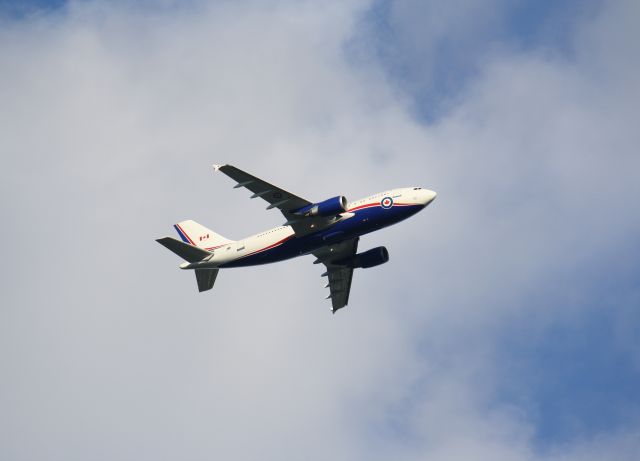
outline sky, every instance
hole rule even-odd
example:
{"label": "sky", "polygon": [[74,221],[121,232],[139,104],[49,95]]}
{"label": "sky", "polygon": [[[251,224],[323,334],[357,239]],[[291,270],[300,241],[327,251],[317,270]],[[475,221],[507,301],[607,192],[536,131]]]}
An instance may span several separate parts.
{"label": "sky", "polygon": [[[640,447],[640,271],[639,154],[640,60],[637,51],[640,4],[632,0],[538,1],[228,1],[48,1],[0,2],[0,204],[5,261],[0,276],[0,457],[5,460],[335,459],[340,460],[636,460]],[[213,291],[198,294],[193,274],[178,270],[180,260],[153,241],[172,232],[172,223],[191,218],[234,240],[283,223],[281,218],[211,169],[213,163],[231,163],[312,201],[343,194],[351,201],[388,188],[419,185],[439,192],[437,200],[408,221],[361,238],[360,250],[386,245],[392,259],[385,265],[355,272],[349,306],[331,316],[320,268],[308,256],[269,266],[221,271]]]}

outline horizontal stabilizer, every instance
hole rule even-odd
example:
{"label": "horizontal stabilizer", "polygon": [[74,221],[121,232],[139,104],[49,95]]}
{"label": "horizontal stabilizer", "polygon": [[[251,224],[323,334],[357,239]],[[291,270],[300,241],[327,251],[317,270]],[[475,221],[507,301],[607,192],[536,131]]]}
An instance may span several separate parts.
{"label": "horizontal stabilizer", "polygon": [[195,273],[197,281],[199,292],[201,292],[209,290],[213,287],[219,270],[217,269],[195,269]]}
{"label": "horizontal stabilizer", "polygon": [[191,263],[200,261],[212,255],[210,252],[195,246],[191,245],[170,237],[166,237],[155,240],[159,243],[185,260]]}

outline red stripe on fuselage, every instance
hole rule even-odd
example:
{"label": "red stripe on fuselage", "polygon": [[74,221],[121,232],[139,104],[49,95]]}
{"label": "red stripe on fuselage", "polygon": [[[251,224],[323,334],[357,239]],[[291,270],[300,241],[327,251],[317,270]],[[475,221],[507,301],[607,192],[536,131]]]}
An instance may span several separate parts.
{"label": "red stripe on fuselage", "polygon": [[358,206],[347,210],[347,212],[352,212],[360,209],[372,207],[376,206],[380,206],[379,202],[374,202],[376,203],[371,203],[363,205]]}
{"label": "red stripe on fuselage", "polygon": [[245,258],[270,249],[275,247],[296,236],[293,234],[275,243],[264,248],[260,249],[248,254],[243,256],[241,258],[237,258],[240,259]]}
{"label": "red stripe on fuselage", "polygon": [[231,243],[232,242],[228,242],[228,243],[223,244],[211,247],[210,247],[204,249],[208,251],[216,249]]}
{"label": "red stripe on fuselage", "polygon": [[[347,212],[351,212],[366,208],[375,207],[381,207],[380,202],[373,202],[375,203],[371,203],[358,206],[347,210]],[[410,203],[404,203],[394,202],[392,206],[411,206],[416,205],[418,204]]]}

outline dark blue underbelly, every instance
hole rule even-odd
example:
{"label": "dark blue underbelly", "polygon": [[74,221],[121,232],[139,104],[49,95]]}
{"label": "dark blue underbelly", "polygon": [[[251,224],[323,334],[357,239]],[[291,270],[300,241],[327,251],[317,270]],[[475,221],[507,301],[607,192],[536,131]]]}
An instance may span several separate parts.
{"label": "dark blue underbelly", "polygon": [[340,222],[327,229],[301,237],[294,237],[271,249],[242,258],[220,266],[222,268],[243,267],[277,262],[310,253],[314,250],[328,244],[335,243],[363,235],[388,226],[405,219],[420,211],[423,207],[419,205],[395,206],[385,210],[379,206],[361,209],[354,212],[355,216]]}

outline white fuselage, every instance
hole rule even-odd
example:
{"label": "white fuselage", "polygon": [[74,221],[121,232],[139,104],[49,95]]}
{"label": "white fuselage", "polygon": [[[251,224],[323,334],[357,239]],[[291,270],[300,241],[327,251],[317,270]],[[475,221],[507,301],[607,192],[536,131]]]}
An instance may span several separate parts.
{"label": "white fuselage", "polygon": [[[354,235],[362,235],[394,223],[407,217],[428,205],[435,197],[435,193],[429,190],[415,187],[394,189],[372,195],[349,203],[340,224]],[[279,248],[283,248],[283,244],[296,238],[293,228],[288,225],[282,225],[259,233],[234,242],[223,244],[213,250],[213,256],[207,260],[207,266],[216,267],[223,267],[238,260],[243,259],[266,252],[275,252]],[[294,249],[288,248],[276,260],[286,259],[311,252],[314,248],[326,244],[319,239],[316,246],[310,238],[306,245],[299,245]],[[398,210],[405,207],[405,215],[399,212],[392,218],[392,211],[395,207]],[[273,262],[273,257],[266,262]]]}

